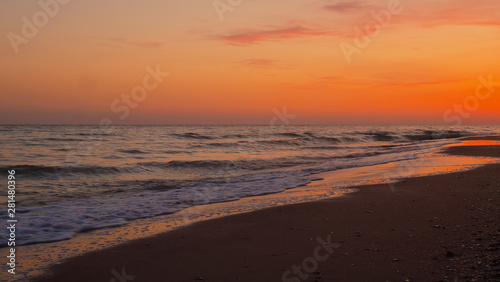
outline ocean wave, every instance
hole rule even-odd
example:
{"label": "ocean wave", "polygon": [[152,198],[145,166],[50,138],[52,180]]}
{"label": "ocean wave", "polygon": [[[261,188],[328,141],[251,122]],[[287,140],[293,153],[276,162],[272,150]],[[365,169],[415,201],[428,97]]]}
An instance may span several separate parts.
{"label": "ocean wave", "polygon": [[[91,154],[74,156],[82,159],[81,165],[62,161],[70,156],[67,151],[76,151],[65,145],[64,141],[88,139],[82,136],[91,136],[89,127],[70,126],[58,127],[0,127],[6,132],[0,137],[5,145],[1,149],[0,170],[14,169],[19,173],[26,188],[19,213],[24,223],[20,233],[20,244],[64,240],[79,232],[120,225],[129,220],[174,212],[189,206],[234,200],[244,197],[278,192],[305,184],[312,180],[311,173],[392,162],[410,158],[443,145],[457,142],[453,138],[499,132],[492,127],[462,127],[456,130],[450,127],[428,126],[360,126],[356,127],[332,126],[288,126],[285,132],[265,132],[266,127],[261,126],[211,127],[186,126],[180,127],[140,127],[116,126],[110,137],[94,146]],[[0,221],[5,214],[0,206]]]}
{"label": "ocean wave", "polygon": [[147,152],[135,149],[130,149],[126,150],[124,149],[121,149],[117,150],[118,152],[130,154],[146,154]]}
{"label": "ocean wave", "polygon": [[336,144],[341,142],[342,141],[338,138],[334,137],[329,137],[317,136],[312,140],[317,140],[325,142],[330,143]]}
{"label": "ocean wave", "polygon": [[230,170],[234,168],[249,170],[260,170],[278,168],[290,167],[310,163],[306,161],[294,158],[280,158],[278,159],[265,160],[259,159],[247,159],[225,160],[205,160],[183,161],[174,160],[167,162],[144,162],[136,164],[139,166],[167,169],[171,168],[180,169],[202,169],[219,170],[223,169]]}
{"label": "ocean wave", "polygon": [[376,141],[380,141],[384,142],[388,141],[392,141],[396,138],[390,135],[374,135],[373,138]]}
{"label": "ocean wave", "polygon": [[[231,142],[213,142],[215,143],[210,143],[204,144],[204,146],[211,147],[235,147],[240,146],[240,144],[236,142],[237,143]],[[199,147],[203,147],[203,144],[202,146]]]}
{"label": "ocean wave", "polygon": [[393,132],[387,131],[370,131],[366,132],[357,132],[355,133],[366,135],[380,135],[384,136],[388,135],[393,134]]}
{"label": "ocean wave", "polygon": [[53,141],[60,142],[58,141],[75,142],[85,141],[87,140],[76,138],[62,138],[52,137],[48,137],[50,138],[45,138],[42,140],[49,141]]}
{"label": "ocean wave", "polygon": [[454,131],[450,130],[446,131],[441,131],[425,130],[415,134],[404,134],[403,137],[411,141],[415,141],[436,140],[445,139],[458,138],[472,135],[473,134],[465,131]]}
{"label": "ocean wave", "polygon": [[360,158],[372,156],[375,156],[383,154],[383,152],[375,151],[373,151],[369,152],[359,153],[349,154],[341,157],[350,159],[355,158]]}
{"label": "ocean wave", "polygon": [[[138,193],[114,196],[102,199],[97,198],[63,202],[45,206],[23,209],[23,213],[18,214],[19,221],[26,223],[15,229],[19,235],[16,244],[23,245],[64,240],[70,238],[75,234],[97,229],[109,228],[124,225],[127,221],[173,213],[193,205],[232,201],[245,197],[256,196],[280,192],[284,190],[306,185],[314,180],[308,173],[300,172],[267,172],[269,173],[248,175],[238,181],[217,181],[201,182],[184,189],[172,189],[165,191],[145,191]],[[8,238],[7,232],[3,230],[0,234],[0,246],[5,246]],[[4,216],[0,215],[0,220]]]}
{"label": "ocean wave", "polygon": [[303,135],[296,133],[278,133],[277,135],[281,136],[292,137],[303,137]]}
{"label": "ocean wave", "polygon": [[307,141],[306,139],[302,139],[296,138],[298,139],[286,139],[266,140],[261,140],[254,142],[254,143],[262,145],[276,145],[295,146],[299,146],[304,145]]}
{"label": "ocean wave", "polygon": [[87,136],[85,137],[93,136],[95,135],[99,137],[102,136],[113,136],[116,134],[110,133],[104,133],[100,131],[93,134],[90,132],[86,133],[84,132],[80,133],[76,133],[68,134],[68,136],[73,136],[71,135],[78,136]]}
{"label": "ocean wave", "polygon": [[0,166],[0,170],[15,170],[16,173],[34,176],[40,176],[40,174],[108,174],[124,172],[124,170],[116,167],[90,166],[54,166],[32,165],[13,165],[11,166]]}
{"label": "ocean wave", "polygon": [[[316,149],[323,147],[330,149],[334,147],[327,148],[330,145],[337,145],[369,142],[370,141],[362,138],[345,136],[331,137],[333,136],[317,136],[311,137],[298,134],[286,134],[286,136],[291,138],[276,138],[264,140],[257,139],[255,140],[242,140],[235,142],[219,142],[200,144],[196,146],[203,147],[205,146],[210,147],[232,147],[244,145],[250,147],[260,147],[279,146],[300,147],[309,148],[313,147]],[[391,136],[374,135],[372,136],[375,141],[390,141],[395,139]],[[280,133],[279,136],[283,136]]]}
{"label": "ocean wave", "polygon": [[207,136],[196,133],[187,132],[189,133],[176,134],[172,134],[172,136],[174,136],[185,139],[197,139],[201,140],[212,139],[214,138]]}
{"label": "ocean wave", "polygon": [[334,150],[345,149],[345,148],[341,146],[337,146],[331,145],[333,146],[316,146],[304,147],[304,149],[321,150]]}
{"label": "ocean wave", "polygon": [[242,139],[250,137],[248,135],[240,134],[230,134],[228,135],[223,135],[222,138],[225,139]]}
{"label": "ocean wave", "polygon": [[345,137],[345,138],[339,137],[341,138],[321,136],[315,137],[304,137],[289,139],[284,139],[262,140],[256,141],[256,143],[261,144],[275,145],[296,146],[301,146],[319,144],[338,144],[344,142],[350,142],[349,138]]}
{"label": "ocean wave", "polygon": [[172,150],[165,150],[167,151],[163,151],[163,153],[170,154],[178,154],[183,153],[186,151]]}
{"label": "ocean wave", "polygon": [[383,142],[392,141],[397,138],[396,137],[392,135],[395,133],[388,131],[370,131],[368,132],[359,132],[359,134],[369,136],[375,141],[381,141]]}
{"label": "ocean wave", "polygon": [[[22,208],[18,214],[19,221],[25,222],[17,230],[19,235],[18,244],[23,245],[69,239],[77,233],[86,232],[91,230],[115,227],[122,225],[131,220],[152,217],[176,212],[191,206],[232,201],[243,198],[281,192],[285,190],[307,185],[309,183],[320,178],[315,177],[311,174],[345,168],[366,166],[410,158],[407,156],[386,156],[385,158],[352,160],[340,159],[322,167],[310,167],[306,169],[273,171],[246,174],[234,179],[202,181],[179,189],[169,185],[161,186],[157,184],[150,186],[151,189],[143,190],[137,193],[113,195],[105,198],[95,198],[61,202],[38,207]],[[0,233],[0,246],[5,246],[9,234],[5,231]],[[5,212],[1,212],[0,219],[4,217]]]}

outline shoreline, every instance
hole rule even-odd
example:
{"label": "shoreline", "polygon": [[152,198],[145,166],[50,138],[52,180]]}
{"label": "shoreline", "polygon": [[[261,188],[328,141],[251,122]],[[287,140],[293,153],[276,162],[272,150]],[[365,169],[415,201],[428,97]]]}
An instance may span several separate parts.
{"label": "shoreline", "polygon": [[[256,281],[271,277],[271,281],[279,281],[283,272],[312,255],[318,238],[325,240],[332,234],[332,244],[340,244],[324,262],[318,262],[317,270],[308,279],[338,280],[359,281],[367,277],[389,280],[417,280],[430,278],[454,280],[453,274],[461,281],[465,275],[482,275],[479,270],[465,272],[465,265],[476,257],[469,258],[470,254],[478,255],[465,249],[476,247],[476,234],[482,234],[481,242],[498,242],[498,232],[478,225],[470,215],[474,211],[489,209],[498,204],[498,193],[490,195],[485,188],[489,184],[498,189],[498,179],[495,174],[500,165],[486,165],[471,171],[407,179],[395,185],[395,191],[390,191],[385,184],[356,187],[358,192],[336,198],[283,206],[228,216],[196,223],[148,238],[139,239],[114,247],[72,258],[60,264],[51,267],[49,276],[35,278],[34,281],[86,281],[98,279],[108,281],[113,278],[111,271],[126,268],[126,274],[135,276],[142,281],[162,281],[167,272],[172,281],[191,281],[201,277],[205,281],[231,281],[239,277],[241,281]],[[484,221],[493,226],[498,216],[498,207],[485,216]],[[488,146],[481,154],[498,158],[498,146]],[[465,145],[461,152],[448,152],[452,154],[475,155],[475,151]],[[478,200],[468,186],[477,186],[482,197]],[[418,267],[420,261],[422,269],[430,269],[435,272],[426,277]],[[76,278],[67,275],[75,275],[77,270],[92,268]],[[418,207],[419,215],[411,214],[410,206]],[[445,213],[429,203],[446,206]],[[486,183],[480,179],[485,175],[495,183]],[[223,264],[231,270],[223,273],[219,268]],[[447,183],[445,188],[435,187],[437,183]],[[442,239],[435,242],[434,234]],[[422,203],[430,210],[422,210]],[[390,273],[397,266],[399,272]],[[457,218],[450,216],[450,209]],[[470,197],[475,204],[468,203]],[[494,253],[498,256],[498,245]],[[468,205],[474,209],[464,209]],[[463,262],[462,267],[456,262]],[[473,140],[490,140],[486,138]]]}
{"label": "shoreline", "polygon": [[[315,174],[318,179],[304,186],[293,189],[289,189],[279,193],[243,198],[236,201],[209,204],[202,206],[194,206],[172,214],[131,221],[124,225],[109,229],[100,229],[84,233],[80,233],[68,240],[22,246],[18,247],[19,252],[23,254],[23,263],[16,271],[16,280],[25,280],[45,273],[50,266],[60,263],[72,257],[80,256],[86,253],[98,251],[116,246],[134,240],[153,236],[187,226],[193,223],[235,214],[250,212],[271,207],[307,202],[336,197],[342,197],[346,194],[356,191],[356,187],[371,184],[382,184],[391,183],[387,187],[394,190],[393,183],[408,177],[413,177],[448,173],[468,170],[485,164],[498,162],[496,158],[453,156],[445,155],[439,152],[443,147],[435,147],[428,153],[421,154],[416,158],[412,158],[369,166],[349,168]],[[444,146],[450,146],[472,141],[465,141],[461,139]],[[7,249],[0,249],[1,254]]]}

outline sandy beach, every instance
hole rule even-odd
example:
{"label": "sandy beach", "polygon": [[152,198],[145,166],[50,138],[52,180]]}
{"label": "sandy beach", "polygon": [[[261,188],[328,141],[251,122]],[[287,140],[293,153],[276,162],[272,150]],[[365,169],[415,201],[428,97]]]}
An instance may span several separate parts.
{"label": "sandy beach", "polygon": [[[153,237],[136,240],[115,247],[73,258],[52,267],[47,275],[33,281],[500,281],[499,222],[500,187],[499,164],[492,164],[469,171],[443,175],[406,179],[389,190],[388,185],[374,185],[359,187],[359,191],[344,197],[278,207],[201,222]],[[500,157],[499,145],[451,147],[446,150],[449,154]],[[498,140],[498,137],[474,138],[468,140]]]}

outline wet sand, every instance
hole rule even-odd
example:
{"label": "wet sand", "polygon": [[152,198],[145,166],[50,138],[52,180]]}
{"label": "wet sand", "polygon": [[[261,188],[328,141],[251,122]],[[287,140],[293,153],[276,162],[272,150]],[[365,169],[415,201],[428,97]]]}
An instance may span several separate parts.
{"label": "wet sand", "polygon": [[[373,185],[359,187],[359,191],[343,197],[266,209],[249,213],[233,215],[198,223],[153,237],[135,240],[119,246],[73,258],[51,268],[49,274],[34,281],[409,281],[500,281],[499,243],[500,189],[499,164],[493,164],[465,172],[408,179],[389,189],[389,185]],[[446,149],[448,153],[464,155],[499,156],[499,145],[454,147]]]}

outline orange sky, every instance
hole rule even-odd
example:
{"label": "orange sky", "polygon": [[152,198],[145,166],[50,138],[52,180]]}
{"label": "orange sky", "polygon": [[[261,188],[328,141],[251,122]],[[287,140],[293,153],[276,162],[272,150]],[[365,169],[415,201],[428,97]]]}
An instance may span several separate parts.
{"label": "orange sky", "polygon": [[[0,123],[46,123],[57,124],[74,123],[95,124],[105,117],[118,124],[267,124],[273,116],[273,109],[286,107],[289,114],[297,115],[294,124],[454,124],[457,117],[466,124],[500,124],[500,1],[494,0],[355,1],[301,0],[231,0],[196,0],[96,1],[42,0],[46,7],[40,6],[39,1],[0,1],[0,33],[4,35],[0,45],[0,84],[1,90]],[[120,98],[142,87],[148,67],[169,74],[158,81],[146,78],[150,84],[158,84],[142,99],[133,101],[133,107]],[[474,95],[481,76],[486,79],[491,75],[493,83],[489,97],[481,100]],[[345,46],[353,53],[345,58]],[[381,15],[378,24],[374,15]],[[456,107],[465,107],[461,114]],[[124,118],[125,106],[128,113]]]}

